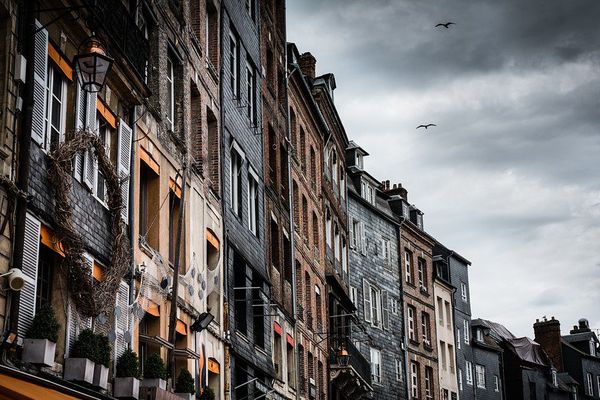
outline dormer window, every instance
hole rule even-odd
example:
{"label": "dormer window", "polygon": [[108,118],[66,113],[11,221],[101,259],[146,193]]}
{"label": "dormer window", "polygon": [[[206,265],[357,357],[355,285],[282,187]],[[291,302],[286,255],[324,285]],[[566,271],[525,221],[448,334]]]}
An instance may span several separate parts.
{"label": "dormer window", "polygon": [[371,204],[375,205],[375,191],[374,187],[365,181],[361,181],[361,196]]}
{"label": "dormer window", "polygon": [[423,229],[423,216],[419,213],[417,213],[416,220],[417,225],[419,229]]}
{"label": "dormer window", "polygon": [[596,344],[593,338],[591,338],[589,342],[589,345],[590,355],[595,356],[596,356]]}
{"label": "dormer window", "polygon": [[476,338],[478,342],[483,342],[483,333],[482,329],[477,329],[476,332]]}
{"label": "dormer window", "polygon": [[402,205],[402,210],[403,216],[408,218],[409,216],[409,205],[405,202],[403,200]]}
{"label": "dormer window", "polygon": [[358,153],[356,159],[356,165],[359,169],[363,169],[364,165],[364,159],[362,154],[360,153]]}

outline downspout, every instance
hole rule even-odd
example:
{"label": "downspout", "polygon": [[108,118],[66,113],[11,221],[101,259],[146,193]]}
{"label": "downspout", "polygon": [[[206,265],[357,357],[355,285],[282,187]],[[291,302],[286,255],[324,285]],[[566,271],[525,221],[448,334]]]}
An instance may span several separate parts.
{"label": "downspout", "polygon": [[[18,166],[16,185],[21,192],[28,193],[29,186],[32,119],[34,96],[33,84],[34,80],[34,42],[36,29],[34,11],[34,2],[28,1],[25,6],[26,19],[24,33],[24,48],[27,62],[24,105],[22,127],[19,137]],[[17,196],[16,203],[15,229],[14,233],[12,263],[13,268],[22,269],[23,262],[25,226],[27,207],[27,199],[21,196]],[[11,291],[9,319],[11,332],[17,332],[18,326],[18,317],[20,298],[20,291]]]}
{"label": "downspout", "polygon": [[409,379],[409,366],[407,341],[405,328],[406,322],[404,319],[404,305],[402,271],[402,238],[401,234],[402,232],[402,228],[407,218],[401,215],[399,223],[398,222],[396,226],[398,238],[398,245],[397,249],[398,255],[399,288],[400,298],[400,304],[402,308],[401,312],[403,316],[402,333],[404,349],[402,349],[404,358],[404,373],[405,377],[404,382],[404,386],[406,398],[410,398],[408,385]]}

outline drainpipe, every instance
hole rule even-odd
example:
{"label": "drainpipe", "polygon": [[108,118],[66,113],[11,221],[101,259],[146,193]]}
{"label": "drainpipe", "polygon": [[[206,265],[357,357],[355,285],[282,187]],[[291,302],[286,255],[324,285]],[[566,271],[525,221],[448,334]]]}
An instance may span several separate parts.
{"label": "drainpipe", "polygon": [[[24,10],[26,17],[23,31],[24,51],[27,62],[26,69],[26,77],[22,128],[19,136],[18,167],[16,183],[18,189],[24,193],[28,193],[30,169],[30,155],[32,120],[34,96],[33,88],[34,74],[34,39],[36,29],[34,11],[34,2],[25,2]],[[18,195],[16,202],[16,212],[13,244],[12,267],[22,269],[23,261],[25,225],[27,206],[27,199]],[[11,291],[9,319],[10,323],[9,330],[17,333],[20,292]]]}
{"label": "drainpipe", "polygon": [[404,315],[404,304],[402,272],[402,240],[401,238],[402,228],[407,219],[403,216],[401,216],[399,221],[396,226],[397,233],[398,237],[398,243],[397,252],[398,254],[399,282],[400,304],[402,308],[401,312],[403,316],[402,332],[403,342],[405,349],[403,350],[404,362],[404,373],[405,377],[404,382],[404,387],[407,399],[409,396],[409,390],[408,386],[409,378],[409,373],[408,346],[408,342],[406,337]]}

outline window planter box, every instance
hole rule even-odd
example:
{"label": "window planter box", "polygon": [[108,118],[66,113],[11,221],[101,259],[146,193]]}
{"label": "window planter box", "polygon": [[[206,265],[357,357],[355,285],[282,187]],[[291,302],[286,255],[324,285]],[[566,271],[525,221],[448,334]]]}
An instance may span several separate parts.
{"label": "window planter box", "polygon": [[49,367],[54,367],[54,361],[56,344],[47,339],[29,339],[25,338],[23,344],[22,361],[25,362],[35,364],[40,364]]}
{"label": "window planter box", "polygon": [[132,377],[118,377],[114,379],[113,386],[113,396],[120,399],[133,399],[138,400],[139,396],[140,380],[136,378]]}
{"label": "window planter box", "polygon": [[109,368],[101,364],[95,364],[94,370],[93,381],[93,386],[106,390],[108,387],[108,378]]}
{"label": "window planter box", "polygon": [[166,381],[162,379],[158,378],[150,378],[148,379],[143,379],[140,384],[140,387],[150,387],[159,388],[165,390],[166,390]]}
{"label": "window planter box", "polygon": [[68,358],[65,360],[64,371],[64,379],[68,381],[73,381],[82,382],[90,384],[93,384],[94,380],[94,376],[95,364],[90,360],[86,358]]}

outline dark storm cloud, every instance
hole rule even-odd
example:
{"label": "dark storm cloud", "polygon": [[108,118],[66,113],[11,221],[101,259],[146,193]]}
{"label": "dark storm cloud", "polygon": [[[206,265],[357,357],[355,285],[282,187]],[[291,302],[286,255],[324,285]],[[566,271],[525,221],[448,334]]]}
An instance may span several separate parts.
{"label": "dark storm cloud", "polygon": [[[471,279],[474,312],[479,316],[500,320],[519,335],[531,335],[531,322],[543,315],[556,315],[566,326],[586,316],[595,328],[600,328],[600,290],[600,247],[600,165],[600,35],[598,30],[599,0],[288,0],[288,39],[296,42],[301,51],[311,51],[317,58],[317,73],[335,72],[337,84],[336,102],[349,136],[371,153],[366,166],[375,176],[406,184],[412,201],[425,211],[427,231],[472,260]],[[427,132],[415,131],[415,125],[434,121],[438,127]],[[451,29],[433,28],[438,22],[455,21]]]}

